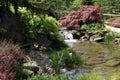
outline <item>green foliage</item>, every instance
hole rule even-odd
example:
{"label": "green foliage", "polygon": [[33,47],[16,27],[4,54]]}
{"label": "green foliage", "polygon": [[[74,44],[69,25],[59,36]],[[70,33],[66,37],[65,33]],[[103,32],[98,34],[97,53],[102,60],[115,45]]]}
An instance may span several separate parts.
{"label": "green foliage", "polygon": [[85,24],[80,27],[81,30],[92,31],[99,31],[103,29],[103,28],[100,23],[91,23],[89,24]]}
{"label": "green foliage", "polygon": [[67,80],[69,79],[65,76],[59,76],[47,75],[43,74],[45,75],[41,75],[33,76],[32,77],[27,79],[28,80]]}
{"label": "green foliage", "polygon": [[100,6],[102,9],[104,14],[105,13],[110,13],[119,14],[120,12],[120,8],[119,10],[120,5],[118,4],[120,4],[120,0],[96,0],[95,3],[95,5]]}
{"label": "green foliage", "polygon": [[52,62],[54,69],[56,74],[60,74],[60,66],[62,63],[63,53],[58,52],[54,51],[50,56],[50,58]]}
{"label": "green foliage", "polygon": [[115,36],[116,38],[120,38],[120,33],[116,33]]}
{"label": "green foliage", "polygon": [[72,80],[102,80],[102,78],[100,76],[91,74],[84,74],[82,75],[81,75],[77,77],[74,79]]}
{"label": "green foliage", "polygon": [[73,68],[77,68],[81,66],[82,66],[83,62],[84,64],[84,59],[78,54],[76,52],[69,48],[62,50],[63,56],[63,62],[65,63],[63,63],[65,67]]}
{"label": "green foliage", "polygon": [[49,36],[52,36],[58,33],[58,28],[59,22],[54,18],[47,15],[44,16],[46,17],[41,17],[41,21],[42,19],[41,24],[41,29],[38,30],[38,34],[39,32]]}
{"label": "green foliage", "polygon": [[20,80],[23,80],[24,76],[23,69],[23,65],[21,63],[17,63],[17,65],[15,65],[13,69],[16,73],[16,78]]}
{"label": "green foliage", "polygon": [[72,10],[80,9],[80,8],[82,5],[82,0],[74,0],[70,8]]}
{"label": "green foliage", "polygon": [[55,51],[51,53],[50,58],[52,61],[54,68],[57,74],[58,73],[60,72],[60,68],[61,66],[64,67],[73,68],[77,68],[81,66],[82,66],[82,65],[84,62],[83,58],[81,58],[81,56],[76,53],[76,52],[71,49],[67,48],[68,49],[64,49],[59,51]]}
{"label": "green foliage", "polygon": [[116,37],[115,34],[116,33],[111,32],[109,33],[106,35],[105,34],[104,40],[109,43],[109,42],[114,41],[115,37]]}
{"label": "green foliage", "polygon": [[94,1],[92,0],[82,0],[81,4],[84,5],[93,5],[94,3]]}
{"label": "green foliage", "polygon": [[[58,76],[60,75],[55,76],[51,75],[39,75],[35,76],[31,76],[33,77],[26,79],[29,80],[69,80],[68,77],[64,76]],[[102,80],[102,78],[100,76],[91,74],[84,74],[79,76],[78,76],[74,78],[71,79],[73,80]]]}
{"label": "green foliage", "polygon": [[24,8],[19,10],[22,14],[21,18],[22,18],[23,23],[25,26],[26,36],[30,38],[38,38],[36,37],[40,34],[43,34],[49,36],[51,38],[56,35],[58,35],[58,27],[59,23],[56,19],[52,17],[47,15],[48,14],[44,15],[43,14],[39,15],[35,15],[34,13],[32,17],[32,13],[29,11],[24,11],[27,9]]}

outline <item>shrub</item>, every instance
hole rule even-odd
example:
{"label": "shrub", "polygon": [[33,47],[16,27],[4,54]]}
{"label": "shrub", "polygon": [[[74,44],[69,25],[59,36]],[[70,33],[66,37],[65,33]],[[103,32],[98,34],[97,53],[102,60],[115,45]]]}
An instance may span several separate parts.
{"label": "shrub", "polygon": [[111,18],[106,21],[109,23],[107,24],[111,26],[120,28],[120,18]]}
{"label": "shrub", "polygon": [[50,58],[52,61],[52,63],[56,73],[59,74],[60,72],[60,67],[74,68],[78,68],[78,67],[82,66],[83,62],[84,62],[83,57],[82,59],[80,55],[79,55],[71,49],[64,49],[60,51],[55,51],[51,53]]}
{"label": "shrub", "polygon": [[71,12],[65,16],[60,18],[60,22],[62,26],[73,27],[78,27],[83,24],[85,23],[96,22],[101,22],[101,14],[100,16],[101,9],[99,7],[95,6],[83,6],[82,8],[76,11]]}
{"label": "shrub", "polygon": [[116,33],[110,32],[104,36],[104,40],[109,43],[109,42],[114,41],[116,36],[118,35],[114,34]]}
{"label": "shrub", "polygon": [[58,76],[60,75],[56,76],[50,75],[44,75],[46,74],[42,75],[32,76],[33,77],[26,79],[29,80],[67,80],[69,79],[65,76]]}
{"label": "shrub", "polygon": [[80,27],[81,30],[92,31],[99,31],[103,29],[102,25],[99,23],[91,23],[89,24],[85,24]]}
{"label": "shrub", "polygon": [[17,65],[22,63],[23,58],[21,53],[22,53],[20,50],[19,46],[17,45],[15,45],[11,43],[4,40],[0,40],[0,52],[1,50],[0,55],[0,78],[3,80],[16,80],[14,79],[19,77],[19,79],[20,80],[20,77],[22,77],[22,75],[20,76],[18,76],[18,74],[16,70],[15,69]]}
{"label": "shrub", "polygon": [[30,11],[23,7],[20,7],[19,10],[19,12],[21,15],[22,22],[25,28],[25,32],[27,40],[29,37],[29,39],[38,40],[41,34],[42,35],[43,35],[47,37],[47,38],[51,43],[50,47],[51,45],[51,47],[56,49],[59,48],[63,47],[65,46],[64,41],[64,40],[63,36],[59,33],[58,28],[59,30],[59,23],[56,19],[52,17],[47,15],[48,14],[42,14],[38,15],[36,14],[32,14]]}
{"label": "shrub", "polygon": [[44,14],[36,15],[38,14],[33,14],[28,10],[25,8],[19,8],[19,13],[20,11],[22,21],[25,27],[26,35],[27,37],[32,38],[37,38],[40,34],[44,34],[51,37],[52,36],[57,33],[58,33],[58,27],[59,23],[56,19],[52,17],[47,15],[48,14]]}
{"label": "shrub", "polygon": [[0,65],[0,79],[3,80],[15,80],[15,73],[12,71],[11,70],[8,66]]}

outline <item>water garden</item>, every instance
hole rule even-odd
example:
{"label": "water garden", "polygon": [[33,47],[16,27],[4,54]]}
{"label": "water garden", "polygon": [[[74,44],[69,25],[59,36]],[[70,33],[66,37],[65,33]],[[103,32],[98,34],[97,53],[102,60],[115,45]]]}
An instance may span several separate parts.
{"label": "water garden", "polygon": [[26,0],[1,0],[0,3],[0,80],[120,80],[120,22],[120,1],[116,0],[113,1],[109,0],[103,0],[99,1],[95,0],[68,0],[70,1],[64,0]]}

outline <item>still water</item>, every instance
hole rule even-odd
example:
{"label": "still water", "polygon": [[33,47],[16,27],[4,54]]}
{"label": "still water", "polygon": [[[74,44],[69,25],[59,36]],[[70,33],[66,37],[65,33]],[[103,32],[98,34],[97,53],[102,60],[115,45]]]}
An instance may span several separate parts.
{"label": "still water", "polygon": [[120,71],[120,46],[116,45],[112,43],[99,43],[93,42],[86,41],[82,42],[78,42],[74,45],[73,49],[78,52],[81,56],[85,57],[85,67],[89,74],[90,73],[94,73],[99,75],[103,77],[104,78],[106,79],[104,80],[111,80],[111,76],[113,76],[116,72]]}

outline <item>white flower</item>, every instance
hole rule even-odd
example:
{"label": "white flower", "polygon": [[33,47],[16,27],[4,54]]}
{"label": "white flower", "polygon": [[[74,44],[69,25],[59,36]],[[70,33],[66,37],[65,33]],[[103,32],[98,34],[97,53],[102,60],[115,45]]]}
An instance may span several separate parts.
{"label": "white flower", "polygon": [[34,47],[37,48],[40,46],[38,44],[34,44]]}
{"label": "white flower", "polygon": [[72,53],[69,53],[69,56],[72,56]]}

